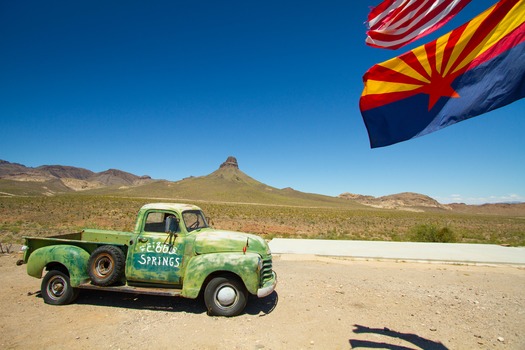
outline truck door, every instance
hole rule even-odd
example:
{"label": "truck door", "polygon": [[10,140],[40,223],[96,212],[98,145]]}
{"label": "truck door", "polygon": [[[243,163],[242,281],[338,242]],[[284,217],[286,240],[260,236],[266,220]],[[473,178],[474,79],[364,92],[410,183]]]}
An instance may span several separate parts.
{"label": "truck door", "polygon": [[126,266],[126,276],[129,281],[148,283],[157,283],[174,285],[174,287],[181,284],[181,274],[180,270],[182,266],[184,253],[184,237],[180,235],[181,231],[179,225],[180,219],[174,213],[163,211],[151,211],[146,213],[146,218],[143,223],[141,231],[135,243],[131,246]]}

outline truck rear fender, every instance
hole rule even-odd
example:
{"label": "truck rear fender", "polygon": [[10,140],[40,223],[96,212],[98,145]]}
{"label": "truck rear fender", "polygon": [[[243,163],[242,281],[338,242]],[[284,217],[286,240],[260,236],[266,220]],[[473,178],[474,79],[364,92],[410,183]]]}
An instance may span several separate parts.
{"label": "truck rear fender", "polygon": [[205,282],[209,276],[224,273],[231,273],[239,277],[242,281],[250,294],[256,294],[259,287],[259,277],[260,275],[258,266],[261,259],[259,255],[254,253],[214,253],[195,256],[191,259],[187,267],[184,275],[182,296],[189,298],[197,298]]}
{"label": "truck rear fender", "polygon": [[71,286],[75,287],[88,280],[87,268],[89,257],[89,253],[85,250],[79,247],[70,245],[55,245],[51,246],[46,246],[35,250],[29,257],[27,264],[27,271],[28,275],[41,279],[44,268],[52,268],[58,264],[64,266],[69,274]]}

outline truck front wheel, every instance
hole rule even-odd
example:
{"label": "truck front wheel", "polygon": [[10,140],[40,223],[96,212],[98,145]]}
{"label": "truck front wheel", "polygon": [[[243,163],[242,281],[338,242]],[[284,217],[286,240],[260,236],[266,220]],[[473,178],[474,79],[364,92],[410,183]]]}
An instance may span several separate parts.
{"label": "truck front wheel", "polygon": [[247,292],[243,283],[237,279],[222,276],[213,278],[206,286],[204,294],[204,299],[209,315],[224,316],[235,316],[240,314],[244,309],[247,302]]}
{"label": "truck front wheel", "polygon": [[72,287],[71,286],[69,276],[57,270],[52,270],[47,272],[42,281],[41,288],[41,293],[45,303],[53,305],[62,305],[69,304],[75,300],[78,295],[78,290]]}

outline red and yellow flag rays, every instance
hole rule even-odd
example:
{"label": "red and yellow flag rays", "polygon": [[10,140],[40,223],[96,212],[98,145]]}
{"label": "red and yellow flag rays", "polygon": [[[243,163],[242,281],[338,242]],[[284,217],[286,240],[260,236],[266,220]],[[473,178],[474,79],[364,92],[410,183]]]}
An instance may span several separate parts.
{"label": "red and yellow flag rays", "polygon": [[[360,106],[362,110],[371,109],[422,93],[429,96],[428,108],[429,112],[441,97],[456,98],[461,96],[452,88],[452,84],[457,77],[469,69],[482,63],[494,56],[490,52],[492,47],[502,38],[508,35],[523,24],[524,0],[501,1],[474,19],[446,35],[430,43],[412,50],[400,56],[374,66],[364,75],[365,87],[361,99]],[[516,16],[515,10],[521,15]]]}

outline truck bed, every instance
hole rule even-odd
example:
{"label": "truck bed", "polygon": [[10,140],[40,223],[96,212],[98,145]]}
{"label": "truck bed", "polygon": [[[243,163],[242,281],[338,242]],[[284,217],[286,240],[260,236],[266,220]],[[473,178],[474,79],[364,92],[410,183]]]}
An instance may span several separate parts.
{"label": "truck bed", "polygon": [[122,246],[129,245],[134,234],[129,232],[91,229],[87,229],[79,232],[63,234],[47,237],[24,237],[29,250],[33,251],[39,248],[47,246],[64,244],[71,245],[87,248],[91,250],[102,244],[108,244]]}

